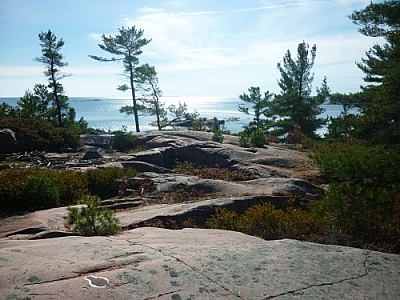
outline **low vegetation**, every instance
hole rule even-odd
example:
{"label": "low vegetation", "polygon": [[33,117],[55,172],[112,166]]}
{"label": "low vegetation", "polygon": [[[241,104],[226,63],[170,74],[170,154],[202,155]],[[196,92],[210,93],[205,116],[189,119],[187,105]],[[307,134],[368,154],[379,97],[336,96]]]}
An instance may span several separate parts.
{"label": "low vegetation", "polygon": [[0,172],[0,209],[2,213],[7,215],[27,211],[32,211],[40,209],[77,204],[81,198],[86,195],[98,196],[102,199],[118,196],[119,190],[119,185],[118,180],[138,174],[132,169],[108,168],[91,170],[87,172],[81,172],[69,170],[59,171],[34,168],[22,169],[10,169]]}
{"label": "low vegetation", "polygon": [[217,167],[197,166],[194,163],[185,161],[186,162],[179,162],[174,166],[174,171],[181,174],[196,176],[203,179],[217,179],[227,181],[244,181],[254,179],[253,177],[248,174],[244,172],[238,171],[233,171],[228,169]]}
{"label": "low vegetation", "polygon": [[82,146],[80,138],[80,128],[72,126],[68,127],[57,127],[50,123],[37,118],[5,117],[7,118],[0,118],[0,128],[8,128],[15,132],[21,152],[38,150],[36,151],[43,151],[56,152],[67,148],[75,149]]}
{"label": "low vegetation", "polygon": [[275,239],[290,238],[302,240],[319,240],[324,234],[324,228],[326,223],[326,219],[317,216],[303,209],[289,208],[285,211],[281,209],[277,209],[274,205],[268,203],[254,206],[248,209],[242,214],[222,208],[216,208],[215,213],[206,223],[207,228],[233,230],[260,237],[268,240]]}
{"label": "low vegetation", "polygon": [[84,236],[96,236],[113,235],[119,233],[121,230],[118,219],[114,217],[112,212],[108,209],[101,206],[100,198],[96,196],[84,196],[79,202],[84,205],[81,207],[68,207],[68,216],[67,225],[71,231],[77,232]]}

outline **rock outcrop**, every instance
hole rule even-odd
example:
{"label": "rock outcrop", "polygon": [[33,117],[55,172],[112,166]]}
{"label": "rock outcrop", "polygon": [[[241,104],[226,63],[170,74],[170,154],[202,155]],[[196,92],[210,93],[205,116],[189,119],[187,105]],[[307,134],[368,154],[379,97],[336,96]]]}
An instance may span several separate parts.
{"label": "rock outcrop", "polygon": [[[178,222],[190,219],[201,225],[214,211],[215,207],[223,207],[241,212],[255,204],[270,202],[279,207],[284,207],[287,199],[301,206],[306,199],[319,200],[325,191],[318,184],[318,172],[306,154],[277,145],[268,145],[264,148],[240,148],[236,137],[225,136],[223,144],[211,142],[211,133],[184,131],[138,133],[138,144],[145,150],[135,153],[118,153],[109,148],[109,135],[98,138],[88,136],[89,143],[77,153],[56,154],[32,152],[16,157],[25,165],[46,168],[85,170],[104,167],[135,168],[140,174],[123,182],[126,187],[125,194],[119,197],[102,201],[102,205],[114,210],[124,230],[122,234],[116,236],[84,238],[67,231],[65,227],[68,212],[65,207],[39,211],[2,219],[0,225],[0,292],[5,299],[251,299],[397,299],[400,292],[400,256],[388,254],[346,247],[326,245],[290,240],[267,241],[236,232],[216,230],[196,229],[171,230],[143,227],[152,222],[171,220]],[[195,175],[179,173],[175,167],[177,162],[190,162],[197,168],[216,167],[245,174],[246,178],[236,181],[201,178]],[[177,192],[183,197],[178,201],[161,201],[157,195]],[[14,161],[9,167],[17,167]],[[202,197],[190,197],[198,194]]]}
{"label": "rock outcrop", "polygon": [[1,295],[6,299],[189,299],[397,299],[400,292],[400,256],[340,246],[323,245],[286,239],[274,241],[267,241],[235,232],[218,230],[186,229],[177,231],[153,228],[138,228],[113,237],[66,237],[36,241],[1,240],[0,255],[1,274],[0,279]]}
{"label": "rock outcrop", "polygon": [[0,154],[8,154],[13,153],[18,151],[18,143],[16,139],[15,134],[12,130],[8,129],[0,129]]}

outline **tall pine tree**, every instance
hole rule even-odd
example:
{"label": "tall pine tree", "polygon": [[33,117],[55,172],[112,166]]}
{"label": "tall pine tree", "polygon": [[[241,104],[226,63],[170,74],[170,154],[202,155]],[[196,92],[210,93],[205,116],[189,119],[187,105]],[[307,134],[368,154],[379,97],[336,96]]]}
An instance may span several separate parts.
{"label": "tall pine tree", "polygon": [[306,135],[311,137],[315,136],[315,131],[325,123],[325,119],[317,117],[324,111],[320,106],[323,102],[322,97],[312,97],[311,92],[314,75],[311,71],[314,65],[314,61],[316,56],[316,48],[315,44],[311,49],[304,41],[298,45],[297,56],[294,60],[289,49],[283,58],[283,63],[278,63],[277,66],[282,78],[278,82],[281,89],[281,93],[275,96],[274,100],[270,102],[270,109],[267,116],[276,118],[274,126],[276,135],[283,135],[293,131],[298,128]]}
{"label": "tall pine tree", "polygon": [[140,132],[139,119],[139,111],[143,108],[137,100],[136,93],[136,82],[141,79],[142,74],[140,73],[139,60],[139,56],[143,51],[140,49],[152,40],[143,38],[144,30],[140,29],[136,29],[134,25],[133,27],[127,28],[123,27],[119,29],[119,33],[113,37],[102,35],[103,44],[99,44],[99,47],[103,50],[111,54],[117,56],[115,57],[107,58],[91,55],[89,57],[101,62],[105,62],[122,61],[124,68],[124,74],[128,80],[129,85],[124,84],[119,86],[118,89],[122,91],[131,90],[132,100],[132,108],[135,122],[136,132]]}
{"label": "tall pine tree", "polygon": [[40,43],[42,55],[41,57],[35,58],[35,61],[43,63],[47,68],[44,73],[48,77],[51,101],[52,101],[54,114],[56,117],[56,122],[61,128],[63,125],[63,118],[74,112],[71,108],[69,112],[68,96],[64,95],[64,90],[60,80],[65,77],[70,76],[62,72],[62,68],[68,65],[63,60],[63,55],[59,52],[64,45],[63,39],[59,39],[49,30],[46,32],[41,32],[39,35]]}
{"label": "tall pine tree", "polygon": [[386,43],[382,45],[376,44],[366,52],[366,58],[356,65],[365,73],[364,81],[368,84],[362,88],[363,92],[361,96],[361,100],[358,104],[363,114],[359,124],[359,133],[361,138],[368,139],[377,142],[400,143],[400,16],[400,2],[396,0],[379,3],[371,3],[364,9],[353,13],[350,18],[354,23],[361,26],[358,32],[370,37],[377,37],[385,39]]}

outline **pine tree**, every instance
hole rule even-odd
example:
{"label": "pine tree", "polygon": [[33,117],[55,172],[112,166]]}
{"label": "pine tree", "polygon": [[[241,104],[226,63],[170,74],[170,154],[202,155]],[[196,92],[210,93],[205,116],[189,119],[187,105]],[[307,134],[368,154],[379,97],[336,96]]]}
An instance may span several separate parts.
{"label": "pine tree", "polygon": [[320,106],[324,100],[320,97],[311,97],[312,82],[315,74],[311,73],[316,55],[316,48],[315,44],[310,50],[308,43],[307,45],[304,41],[298,45],[296,60],[293,58],[289,49],[283,59],[283,63],[278,63],[277,66],[282,76],[278,82],[281,89],[281,93],[275,96],[274,100],[270,102],[270,110],[268,116],[277,118],[274,125],[277,135],[283,135],[293,131],[298,128],[306,135],[311,137],[315,135],[315,131],[325,123],[325,119],[317,117],[324,111]]}
{"label": "pine tree", "polygon": [[102,62],[109,62],[122,61],[124,66],[124,74],[129,81],[129,85],[124,84],[119,86],[117,90],[125,91],[129,89],[131,90],[132,100],[132,112],[134,116],[136,132],[140,132],[139,119],[139,111],[143,108],[137,100],[136,93],[136,83],[142,75],[140,71],[139,62],[139,55],[143,52],[141,48],[151,42],[151,39],[142,38],[145,31],[141,29],[137,30],[135,26],[128,28],[123,27],[119,29],[119,33],[113,37],[102,35],[103,44],[99,44],[99,48],[116,56],[111,58],[105,58],[92,55],[89,55],[90,58]]}
{"label": "pine tree", "polygon": [[384,38],[387,42],[382,45],[376,44],[366,52],[366,58],[356,65],[365,73],[364,81],[368,84],[362,88],[363,92],[359,106],[363,114],[359,127],[360,137],[373,140],[394,143],[400,143],[400,29],[400,2],[393,0],[380,3],[371,3],[364,9],[360,11],[356,11],[349,17],[354,23],[361,26],[359,32],[367,36]]}
{"label": "pine tree", "polygon": [[69,107],[68,98],[64,93],[63,87],[60,81],[62,78],[70,76],[62,72],[61,68],[67,66],[67,63],[63,62],[63,55],[59,52],[64,45],[63,39],[57,40],[57,37],[49,30],[46,32],[42,32],[38,35],[41,42],[40,46],[42,47],[42,56],[34,59],[35,61],[43,63],[48,68],[44,73],[48,78],[51,98],[54,114],[56,118],[58,126],[63,127],[63,118],[68,112]]}

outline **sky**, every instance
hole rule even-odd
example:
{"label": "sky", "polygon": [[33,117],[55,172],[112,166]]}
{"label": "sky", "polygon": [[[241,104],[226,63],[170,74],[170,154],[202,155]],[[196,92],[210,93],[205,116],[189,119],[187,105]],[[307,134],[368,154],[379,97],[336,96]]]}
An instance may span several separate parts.
{"label": "sky", "polygon": [[66,43],[60,51],[68,65],[62,70],[72,76],[61,79],[66,95],[72,97],[129,98],[128,94],[116,90],[117,86],[124,83],[122,62],[97,62],[87,55],[110,57],[108,53],[99,48],[102,34],[115,36],[120,28],[133,26],[144,30],[144,37],[153,41],[142,48],[143,52],[139,57],[141,64],[147,63],[156,67],[160,88],[165,96],[221,97],[226,98],[237,97],[254,85],[260,87],[262,92],[280,93],[278,82],[280,75],[277,66],[288,50],[296,57],[298,44],[304,41],[311,46],[315,44],[317,48],[314,68],[315,78],[313,84],[313,91],[320,86],[325,75],[332,91],[341,93],[358,92],[363,82],[363,74],[356,65],[364,57],[367,50],[380,41],[375,38],[366,37],[358,32],[358,27],[348,17],[352,12],[365,8],[371,0],[169,0],[0,0],[0,97],[22,97],[27,90],[32,90],[36,83],[47,83],[44,73],[45,66],[33,60],[41,55],[38,34],[50,30]]}

